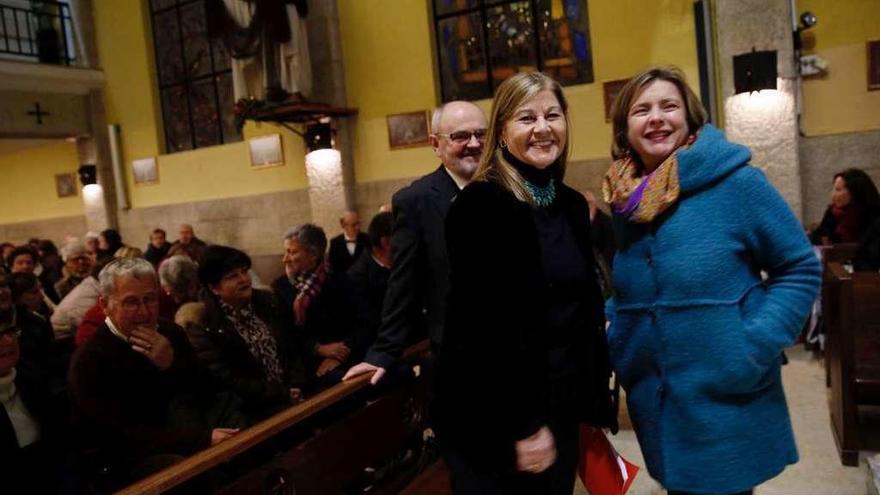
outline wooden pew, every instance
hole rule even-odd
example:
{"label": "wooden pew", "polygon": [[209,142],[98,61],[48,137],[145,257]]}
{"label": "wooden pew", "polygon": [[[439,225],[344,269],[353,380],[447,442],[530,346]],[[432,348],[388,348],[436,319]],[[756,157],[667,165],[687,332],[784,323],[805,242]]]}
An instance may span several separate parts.
{"label": "wooden pew", "polygon": [[[320,432],[300,443],[283,447],[274,457],[221,487],[217,493],[227,494],[246,493],[295,493],[299,495],[343,493],[367,467],[379,467],[403,448],[416,435],[419,439],[425,426],[432,379],[429,345],[426,341],[409,348],[404,356],[404,362],[420,371],[363,407],[359,407]],[[350,381],[338,384],[309,399],[247,429],[219,444],[211,447],[119,491],[119,495],[158,494],[171,489],[247,452],[262,448],[286,432],[310,419],[315,419],[358,394],[368,392],[370,375],[363,375]],[[369,493],[397,493],[417,473],[413,464],[411,471],[375,489]],[[421,452],[413,452],[417,458]]]}
{"label": "wooden pew", "polygon": [[[825,334],[826,339],[829,331],[837,325],[835,319],[839,312],[836,306],[836,299],[832,297],[830,290],[830,284],[834,284],[833,280],[828,280],[831,275],[828,267],[830,263],[836,263],[840,264],[849,263],[855,256],[859,245],[856,243],[846,243],[819,247],[821,254],[823,281],[821,292],[822,322],[819,323],[823,326],[822,330]],[[826,383],[826,387],[831,387],[831,380],[830,369],[828,365],[829,361],[825,359]]]}
{"label": "wooden pew", "polygon": [[880,404],[880,273],[849,273],[839,262],[830,262],[825,279],[827,306],[831,312],[827,315],[826,364],[830,373],[829,406],[832,429],[843,465],[857,466],[859,450],[880,448],[880,420],[876,413]]}

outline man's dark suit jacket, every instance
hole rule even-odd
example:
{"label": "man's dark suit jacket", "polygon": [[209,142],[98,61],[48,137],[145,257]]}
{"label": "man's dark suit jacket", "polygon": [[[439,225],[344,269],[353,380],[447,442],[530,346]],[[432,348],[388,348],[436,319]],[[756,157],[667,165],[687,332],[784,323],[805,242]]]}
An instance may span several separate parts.
{"label": "man's dark suit jacket", "polygon": [[369,251],[369,236],[364,233],[359,233],[356,240],[356,245],[354,254],[349,254],[346,244],[344,234],[341,234],[331,239],[328,254],[328,261],[335,272],[341,273],[345,273],[364,251]]}
{"label": "man's dark suit jacket", "polygon": [[379,264],[373,257],[371,251],[365,251],[350,268],[347,275],[351,283],[356,332],[362,338],[362,342],[356,343],[357,349],[352,349],[354,360],[361,361],[367,349],[375,340],[378,329],[381,323],[383,303],[391,270]]}
{"label": "man's dark suit jacket", "polygon": [[408,341],[413,341],[418,327],[425,326],[435,352],[442,343],[449,270],[444,230],[446,215],[453,200],[459,190],[456,183],[442,165],[437,170],[417,180],[394,195],[392,199],[393,228],[392,233],[392,252],[393,264],[383,305],[382,323],[379,329],[376,342],[367,354],[365,361],[384,368],[391,366],[399,357]]}

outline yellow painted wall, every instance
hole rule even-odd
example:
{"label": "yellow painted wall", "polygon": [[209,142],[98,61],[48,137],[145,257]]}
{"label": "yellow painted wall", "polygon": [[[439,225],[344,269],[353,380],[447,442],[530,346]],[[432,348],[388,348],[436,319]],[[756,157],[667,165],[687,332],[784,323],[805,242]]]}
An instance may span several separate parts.
{"label": "yellow painted wall", "polygon": [[[389,114],[431,109],[439,102],[438,87],[434,79],[434,58],[429,0],[396,0],[393,8],[387,8],[389,0],[339,0],[340,30],[349,103],[360,111],[356,120],[354,150],[357,181],[364,182],[416,176],[434,169],[439,163],[429,147],[390,151],[385,118]],[[694,86],[698,87],[698,67],[691,0],[588,0],[593,50],[595,83],[566,87],[571,110],[573,149],[572,160],[607,157],[609,153],[611,129],[605,120],[601,81],[624,78],[652,64],[676,64],[684,70]],[[477,101],[487,112],[491,101]]]}
{"label": "yellow painted wall", "polygon": [[[146,0],[94,0],[94,16],[99,58],[106,77],[105,102],[108,122],[120,124],[123,159],[131,204],[133,208],[260,194],[305,188],[307,184],[304,162],[305,151],[302,139],[284,128],[268,124],[249,124],[244,131],[245,138],[274,133],[281,134],[285,161],[284,166],[255,170],[250,168],[246,141],[172,154],[163,154],[160,104],[156,85],[150,24]],[[159,183],[134,186],[131,170],[131,160],[158,156]]]}
{"label": "yellow painted wall", "polygon": [[870,40],[880,40],[880,0],[798,0],[797,5],[798,12],[810,11],[818,17],[817,25],[804,33],[805,54],[817,54],[829,63],[828,75],[818,77],[804,78],[803,95],[802,128],[807,135],[820,135],[880,129],[880,90],[867,91],[867,63],[866,42]]}
{"label": "yellow painted wall", "polygon": [[56,143],[21,150],[0,155],[3,172],[3,197],[0,212],[0,224],[24,222],[50,218],[83,215],[84,211],[79,184],[77,179],[77,195],[64,198],[57,198],[54,174],[71,173],[75,174],[79,165],[76,144],[71,142],[60,141]]}

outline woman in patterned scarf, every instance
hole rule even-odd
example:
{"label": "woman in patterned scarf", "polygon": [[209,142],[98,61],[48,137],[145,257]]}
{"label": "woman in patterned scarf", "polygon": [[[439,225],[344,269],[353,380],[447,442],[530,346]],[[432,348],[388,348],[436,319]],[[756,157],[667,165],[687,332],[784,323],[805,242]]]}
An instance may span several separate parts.
{"label": "woman in patterned scarf", "polygon": [[606,308],[610,323],[608,332],[609,350],[618,379],[627,393],[628,408],[650,474],[672,493],[717,494],[751,493],[753,487],[778,474],[798,458],[780,376],[783,348],[794,342],[818,291],[820,267],[802,228],[789,207],[760,170],[750,165],[749,149],[726,140],[723,134],[707,122],[706,112],[678,69],[661,67],[648,70],[632,78],[621,90],[613,109],[613,163],[604,180],[605,200],[612,206],[618,249],[613,268],[614,297]]}
{"label": "woman in patterned scarf", "polygon": [[338,382],[351,364],[359,362],[363,353],[369,342],[355,332],[350,285],[344,273],[336,272],[324,258],[328,240],[322,228],[312,224],[303,224],[289,230],[283,238],[285,274],[274,281],[272,287],[280,303],[284,318],[286,331],[293,333],[302,350],[308,379],[314,388],[320,389]]}
{"label": "woman in patterned scarf", "polygon": [[177,321],[185,330],[200,359],[213,376],[220,387],[235,393],[243,399],[249,419],[259,420],[301,399],[301,378],[295,373],[287,337],[284,332],[277,303],[271,293],[253,289],[248,271],[252,262],[244,252],[227,246],[213,245],[206,248],[200,262],[198,274],[203,287],[199,303],[188,303],[178,310]]}

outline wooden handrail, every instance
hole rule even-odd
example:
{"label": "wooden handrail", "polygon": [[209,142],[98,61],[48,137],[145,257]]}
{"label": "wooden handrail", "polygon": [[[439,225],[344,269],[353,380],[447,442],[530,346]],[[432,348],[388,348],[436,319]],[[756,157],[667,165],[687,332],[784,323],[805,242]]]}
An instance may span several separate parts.
{"label": "wooden handrail", "polygon": [[846,270],[840,262],[835,261],[828,263],[827,268],[829,273],[834,279],[841,280],[848,280],[852,278],[852,274]]}
{"label": "wooden handrail", "polygon": [[[271,437],[324,410],[368,386],[373,373],[367,373],[335,385],[330,388],[299,404],[291,407],[238,433],[230,438],[188,457],[182,461],[145,478],[117,492],[118,495],[158,494],[173,488],[254,447]],[[429,351],[430,345],[426,339],[408,348],[401,359],[408,360]]]}

